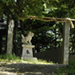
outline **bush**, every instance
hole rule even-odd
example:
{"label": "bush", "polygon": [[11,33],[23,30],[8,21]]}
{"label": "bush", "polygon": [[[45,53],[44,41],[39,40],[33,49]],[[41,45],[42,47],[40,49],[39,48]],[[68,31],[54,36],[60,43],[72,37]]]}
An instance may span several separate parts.
{"label": "bush", "polygon": [[69,65],[66,66],[66,67],[59,69],[57,69],[56,74],[57,75],[75,75],[75,60],[74,60],[70,62]]}
{"label": "bush", "polygon": [[11,60],[16,60],[20,58],[15,55],[0,55],[0,59],[4,59]]}

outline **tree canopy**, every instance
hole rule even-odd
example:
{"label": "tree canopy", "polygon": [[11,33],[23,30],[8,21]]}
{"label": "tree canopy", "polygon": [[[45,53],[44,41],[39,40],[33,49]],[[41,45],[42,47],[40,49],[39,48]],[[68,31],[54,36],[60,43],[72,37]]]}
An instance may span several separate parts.
{"label": "tree canopy", "polygon": [[[43,11],[44,7],[43,5],[45,1],[46,2],[48,1],[42,0],[37,1],[39,0],[0,0],[0,15],[4,14],[10,17],[11,18],[25,18],[29,15],[42,16]],[[39,14],[39,12],[40,12],[40,13]]]}
{"label": "tree canopy", "polygon": [[25,18],[29,15],[30,16],[34,15],[32,16],[37,16],[42,17],[47,15],[48,12],[49,14],[48,15],[52,17],[68,17],[75,18],[74,14],[75,10],[75,3],[74,5],[75,1],[74,0],[70,1],[72,0],[64,1],[66,0],[51,0],[53,1],[49,0],[38,0],[40,1],[36,0],[0,0],[0,15],[4,14],[10,17],[11,18],[17,18],[17,19],[21,18]]}
{"label": "tree canopy", "polygon": [[[61,25],[58,24],[58,26],[52,27],[57,24],[54,22],[49,22],[47,23],[35,20],[24,20],[27,19],[28,16],[36,16],[40,18],[45,17],[45,16],[48,17],[56,17],[56,18],[58,17],[63,18],[61,17],[66,18],[75,18],[75,13],[74,15],[75,9],[75,1],[73,0],[0,0],[0,16],[4,16],[2,15],[4,14],[8,17],[12,19],[17,19],[18,21],[21,17],[21,20],[23,20],[23,23],[20,24],[24,24],[20,26],[23,26],[22,29],[22,31],[24,27],[25,32],[26,31],[30,30],[33,31],[36,35],[35,37],[37,38],[39,36],[43,36],[48,39],[50,38],[50,36],[54,37],[52,33],[52,35],[50,34],[46,34],[48,30],[53,30],[55,32],[56,29],[55,28],[57,27],[61,33],[62,29]],[[44,44],[49,42],[45,40],[47,42],[44,42]],[[18,24],[15,24],[16,28]],[[17,30],[15,27],[15,31]],[[49,41],[52,42],[52,41],[53,40]]]}

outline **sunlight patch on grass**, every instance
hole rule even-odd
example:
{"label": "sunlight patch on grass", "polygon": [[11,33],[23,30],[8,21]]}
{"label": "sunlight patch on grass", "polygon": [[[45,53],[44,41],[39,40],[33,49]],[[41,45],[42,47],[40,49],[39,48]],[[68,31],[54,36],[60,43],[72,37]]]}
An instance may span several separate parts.
{"label": "sunlight patch on grass", "polygon": [[18,57],[14,55],[0,55],[0,62],[4,62],[5,64],[9,62],[10,63],[23,63],[36,64],[56,64],[51,61],[47,62],[49,61],[39,59],[33,60],[22,60]]}
{"label": "sunlight patch on grass", "polygon": [[45,60],[38,59],[36,60],[22,60],[23,63],[27,63],[34,64],[56,64],[50,61],[49,62]]}

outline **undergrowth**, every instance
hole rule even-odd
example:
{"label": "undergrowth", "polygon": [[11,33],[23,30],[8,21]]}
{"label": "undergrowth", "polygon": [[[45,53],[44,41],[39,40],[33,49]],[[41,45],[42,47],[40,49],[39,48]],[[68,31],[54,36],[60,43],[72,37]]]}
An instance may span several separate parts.
{"label": "undergrowth", "polygon": [[10,55],[4,54],[6,55],[0,55],[0,62],[3,62],[8,61],[6,62],[15,61],[20,61],[20,58],[18,56],[14,55]]}
{"label": "undergrowth", "polygon": [[75,60],[73,60],[65,67],[60,69],[60,68],[56,70],[56,74],[54,75],[75,75]]}
{"label": "undergrowth", "polygon": [[40,60],[36,59],[38,60],[23,60],[18,57],[19,56],[13,55],[0,55],[0,62],[6,62],[4,63],[10,62],[14,62],[18,63],[18,62],[22,63],[26,63],[37,64],[54,64],[54,63],[50,61],[48,62],[45,60],[38,59]]}

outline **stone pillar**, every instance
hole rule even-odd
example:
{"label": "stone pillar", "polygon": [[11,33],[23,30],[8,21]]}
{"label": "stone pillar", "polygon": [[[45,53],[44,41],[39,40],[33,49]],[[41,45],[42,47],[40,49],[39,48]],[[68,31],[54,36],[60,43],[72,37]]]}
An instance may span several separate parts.
{"label": "stone pillar", "polygon": [[7,54],[10,55],[12,54],[13,42],[13,36],[14,24],[14,20],[10,20],[9,23],[8,27],[8,31],[7,44]]}
{"label": "stone pillar", "polygon": [[23,46],[22,55],[21,59],[26,60],[24,59],[28,60],[26,59],[32,59],[30,60],[35,59],[37,59],[33,57],[33,53],[32,48],[36,47],[33,45],[28,45],[24,44],[23,43],[22,48]]}
{"label": "stone pillar", "polygon": [[69,42],[70,30],[70,23],[68,22],[66,22],[64,26],[63,33],[63,53],[62,51],[63,55],[63,59],[61,60],[63,60],[63,64],[68,64],[69,62]]}

